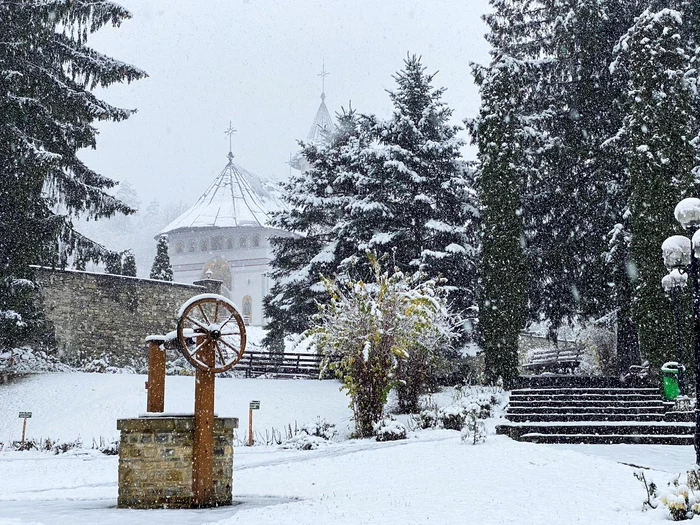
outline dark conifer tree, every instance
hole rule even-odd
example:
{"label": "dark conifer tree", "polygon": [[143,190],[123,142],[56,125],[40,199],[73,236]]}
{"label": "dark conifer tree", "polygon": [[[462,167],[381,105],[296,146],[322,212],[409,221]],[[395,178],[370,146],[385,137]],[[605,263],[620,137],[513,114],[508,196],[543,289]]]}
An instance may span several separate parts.
{"label": "dark conifer tree", "polygon": [[130,276],[134,277],[137,275],[137,271],[135,257],[134,253],[130,249],[123,253],[122,263],[121,274],[125,276]]}
{"label": "dark conifer tree", "polygon": [[358,171],[362,170],[360,151],[367,146],[374,121],[351,110],[338,116],[337,128],[328,138],[327,142],[315,144],[302,144],[302,154],[310,165],[310,169],[297,175],[284,185],[284,193],[290,209],[274,215],[271,225],[290,234],[271,238],[273,257],[271,276],[276,282],[264,300],[265,315],[268,319],[268,333],[264,341],[267,348],[278,351],[283,350],[283,340],[286,335],[301,333],[308,328],[311,316],[317,312],[316,301],[327,301],[327,294],[321,282],[321,276],[336,276],[341,261],[355,252],[354,247],[349,247],[350,240],[337,234],[338,225],[349,211]]}
{"label": "dark conifer tree", "polygon": [[621,134],[622,148],[626,156],[629,185],[629,208],[631,239],[629,247],[629,261],[632,292],[632,313],[637,328],[641,353],[657,367],[676,354],[670,335],[674,329],[672,317],[660,286],[661,279],[666,273],[660,258],[660,247],[665,238],[679,231],[673,216],[674,207],[681,198],[697,195],[698,186],[692,173],[697,153],[691,142],[697,129],[692,103],[693,91],[687,77],[691,58],[680,44],[683,22],[681,12],[664,8],[656,13],[648,9],[638,17],[634,25],[620,41],[615,69],[628,78],[628,91],[625,108],[626,113]]}
{"label": "dark conifer tree", "polygon": [[485,356],[487,378],[492,382],[500,378],[509,381],[518,375],[518,337],[527,320],[527,298],[529,278],[525,255],[525,240],[521,198],[525,189],[527,169],[524,157],[528,149],[528,134],[520,114],[524,90],[521,81],[524,65],[506,54],[495,55],[489,67],[473,66],[475,79],[480,88],[482,104],[479,115],[470,125],[470,130],[479,150],[480,165],[477,182],[478,197],[481,207],[481,251],[479,281],[479,340]]}
{"label": "dark conifer tree", "polygon": [[151,279],[156,279],[166,281],[173,281],[173,272],[168,251],[168,237],[163,235],[158,239],[156,256],[152,265],[150,276]]}
{"label": "dark conifer tree", "polygon": [[65,265],[71,256],[79,267],[88,260],[99,261],[107,253],[103,247],[78,234],[72,227],[71,217],[82,214],[95,219],[133,211],[129,207],[107,193],[115,182],[98,174],[83,164],[76,154],[80,148],[95,147],[96,130],[92,123],[97,120],[123,120],[133,112],[114,107],[94,96],[91,89],[145,77],[143,71],[98,53],[86,45],[87,36],[107,24],[118,25],[131,15],[124,8],[107,1],[28,0],[20,2],[0,2],[0,76],[3,80],[0,103],[0,264],[0,334],[17,333],[16,327],[22,327],[23,336],[3,337],[0,345],[18,344],[38,317],[26,292],[32,288],[30,264]]}
{"label": "dark conifer tree", "polygon": [[404,68],[395,75],[397,88],[389,93],[394,107],[393,116],[386,121],[378,123],[374,132],[377,144],[364,154],[367,175],[358,182],[355,199],[350,205],[354,213],[348,219],[343,237],[353,238],[358,248],[392,253],[396,265],[404,271],[420,270],[430,277],[442,276],[446,281],[453,307],[463,313],[474,304],[477,255],[478,251],[476,230],[478,215],[471,171],[467,169],[459,153],[464,141],[457,135],[461,128],[448,123],[453,112],[442,99],[445,89],[432,87],[434,74],[428,74],[419,57],[414,55],[404,59]]}

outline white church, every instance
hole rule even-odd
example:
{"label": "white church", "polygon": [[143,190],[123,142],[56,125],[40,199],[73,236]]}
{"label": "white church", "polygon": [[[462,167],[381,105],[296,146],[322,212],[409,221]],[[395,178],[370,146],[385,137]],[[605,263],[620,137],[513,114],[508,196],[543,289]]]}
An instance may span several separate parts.
{"label": "white church", "polygon": [[[191,283],[208,277],[222,281],[222,291],[240,308],[247,325],[265,325],[262,300],[273,284],[267,274],[272,256],[269,238],[275,236],[287,236],[292,234],[269,226],[270,213],[287,208],[275,184],[233,163],[234,155],[229,151],[227,164],[195,204],[164,228],[157,236],[168,235],[169,254],[176,282]],[[325,93],[321,92],[321,103],[307,137],[308,142],[320,142],[332,128],[333,123],[325,103]],[[309,164],[297,155],[291,163],[292,167],[306,172]]]}

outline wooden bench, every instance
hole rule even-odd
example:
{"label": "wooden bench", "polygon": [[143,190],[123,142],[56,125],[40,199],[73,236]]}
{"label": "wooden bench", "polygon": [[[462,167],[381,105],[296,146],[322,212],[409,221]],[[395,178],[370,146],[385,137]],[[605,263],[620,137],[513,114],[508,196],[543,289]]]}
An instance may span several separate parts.
{"label": "wooden bench", "polygon": [[530,362],[523,365],[523,369],[537,374],[544,373],[567,374],[573,374],[575,369],[580,365],[583,352],[583,347],[580,345],[573,345],[532,351],[530,355]]}

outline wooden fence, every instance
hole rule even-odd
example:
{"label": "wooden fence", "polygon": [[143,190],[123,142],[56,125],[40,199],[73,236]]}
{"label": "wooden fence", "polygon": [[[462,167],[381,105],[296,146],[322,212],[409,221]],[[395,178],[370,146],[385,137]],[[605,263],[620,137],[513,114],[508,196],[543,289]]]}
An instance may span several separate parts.
{"label": "wooden fence", "polygon": [[301,377],[319,378],[321,357],[315,354],[286,353],[282,354],[264,352],[246,351],[243,356],[240,362],[235,365],[234,369],[245,372],[246,377],[255,377],[263,375],[268,375],[284,377],[292,377],[296,376]]}

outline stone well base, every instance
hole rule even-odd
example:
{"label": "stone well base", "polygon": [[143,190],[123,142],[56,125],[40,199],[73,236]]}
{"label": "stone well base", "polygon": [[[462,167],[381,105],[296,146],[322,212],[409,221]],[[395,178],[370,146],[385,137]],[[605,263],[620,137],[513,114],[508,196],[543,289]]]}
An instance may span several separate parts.
{"label": "stone well base", "polygon": [[[192,456],[194,433],[194,416],[185,417],[154,417],[118,420],[117,427],[121,432],[119,466],[119,481],[118,508],[190,508],[194,506],[192,487]],[[238,418],[214,418],[214,500],[211,505],[228,505],[232,504],[233,464],[233,431],[238,425]]]}

